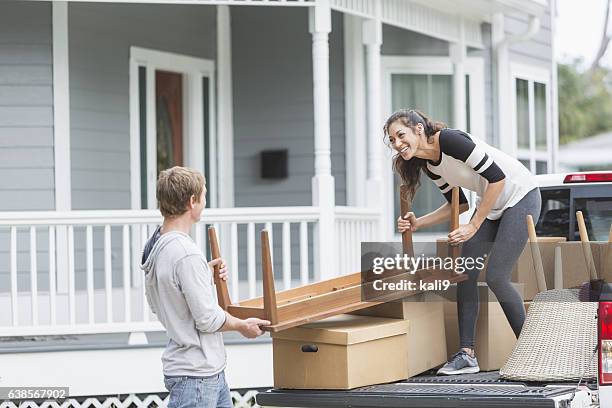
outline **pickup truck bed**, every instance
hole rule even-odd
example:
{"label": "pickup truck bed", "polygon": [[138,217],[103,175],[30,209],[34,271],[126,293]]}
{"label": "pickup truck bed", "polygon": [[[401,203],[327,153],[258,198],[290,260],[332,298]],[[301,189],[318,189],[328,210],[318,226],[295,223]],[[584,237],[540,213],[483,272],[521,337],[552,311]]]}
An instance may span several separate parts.
{"label": "pickup truck bed", "polygon": [[[493,407],[497,408],[508,407],[549,407],[553,408],[568,407],[576,388],[576,384],[551,384],[514,382],[500,379],[498,372],[485,372],[476,374],[442,377],[431,375],[418,376],[402,382],[369,386],[345,391],[319,390],[296,390],[272,389],[257,395],[257,404],[266,407],[301,407],[305,408],[324,407],[354,407],[358,408],[385,407],[427,408],[434,407]],[[574,406],[583,407],[591,406],[588,388],[596,389],[596,384],[587,384],[586,388],[582,387],[574,396]]]}

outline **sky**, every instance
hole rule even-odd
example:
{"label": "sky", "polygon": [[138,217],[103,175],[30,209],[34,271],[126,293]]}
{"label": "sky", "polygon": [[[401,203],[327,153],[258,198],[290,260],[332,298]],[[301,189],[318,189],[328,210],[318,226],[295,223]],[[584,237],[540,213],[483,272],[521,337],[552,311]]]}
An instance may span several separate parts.
{"label": "sky", "polygon": [[[587,66],[593,61],[600,43],[603,26],[605,9],[607,0],[557,0],[558,13],[556,23],[556,56],[558,61],[567,62],[577,57],[583,57]],[[612,42],[607,53],[601,64],[612,68]]]}

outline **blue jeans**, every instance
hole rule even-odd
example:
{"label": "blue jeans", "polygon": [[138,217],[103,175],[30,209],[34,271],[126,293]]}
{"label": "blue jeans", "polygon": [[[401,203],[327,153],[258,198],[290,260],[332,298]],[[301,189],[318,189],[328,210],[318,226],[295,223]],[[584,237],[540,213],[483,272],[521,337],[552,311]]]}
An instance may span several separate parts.
{"label": "blue jeans", "polygon": [[165,376],[164,381],[166,389],[170,392],[169,397],[168,408],[233,408],[233,405],[229,388],[226,382],[224,372],[209,377]]}

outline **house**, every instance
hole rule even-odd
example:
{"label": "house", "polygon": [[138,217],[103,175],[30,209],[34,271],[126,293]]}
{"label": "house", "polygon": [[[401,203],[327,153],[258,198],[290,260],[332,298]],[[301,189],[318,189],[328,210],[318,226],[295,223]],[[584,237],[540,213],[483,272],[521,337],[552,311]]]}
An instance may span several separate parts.
{"label": "house", "polygon": [[573,171],[584,171],[607,170],[612,169],[612,158],[607,154],[609,147],[612,143],[612,132],[607,132],[570,142],[559,147],[559,164],[560,170]]}
{"label": "house", "polygon": [[[160,218],[155,208],[154,186],[158,170],[175,164],[194,166],[207,174],[209,207],[193,238],[206,248],[205,223],[216,223],[231,270],[230,289],[233,300],[255,296],[260,290],[257,232],[265,225],[272,233],[277,288],[281,289],[358,270],[360,241],[395,239],[396,190],[390,164],[391,152],[384,146],[381,126],[387,114],[400,107],[417,107],[449,125],[470,131],[517,157],[534,172],[550,172],[556,168],[558,138],[554,52],[555,0],[240,0],[20,1],[0,2],[0,311],[0,385],[69,385],[78,405],[87,396],[118,403],[107,396],[120,394],[140,407],[164,392],[159,359],[165,341],[162,330],[144,301],[139,259],[141,245]],[[246,341],[229,336],[229,386],[244,391],[272,385],[270,341]],[[436,207],[442,198],[427,183],[413,205],[419,213]],[[261,155],[269,155],[272,168],[261,169]]]}

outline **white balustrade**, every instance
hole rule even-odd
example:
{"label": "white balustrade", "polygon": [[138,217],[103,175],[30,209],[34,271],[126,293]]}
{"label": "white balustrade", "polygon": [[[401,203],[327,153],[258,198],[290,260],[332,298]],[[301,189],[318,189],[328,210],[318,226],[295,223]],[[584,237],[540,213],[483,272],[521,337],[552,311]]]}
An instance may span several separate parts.
{"label": "white balustrade", "polygon": [[343,275],[361,271],[361,242],[376,241],[378,237],[380,214],[375,209],[347,207],[336,207],[335,223],[336,227],[336,247],[339,271]]}
{"label": "white balustrade", "polygon": [[[142,247],[162,220],[158,210],[35,212],[14,212],[0,213],[0,262],[5,264],[0,269],[9,271],[0,277],[0,309],[7,312],[0,314],[0,336],[79,334],[155,331],[163,329],[149,309],[145,295],[143,271],[135,270],[139,265]],[[206,225],[215,225],[220,242],[230,243],[224,247],[228,253],[222,253],[229,267],[229,287],[231,299],[236,301],[257,296],[262,293],[259,231],[265,227],[269,230],[273,249],[273,261],[278,290],[304,285],[312,281],[314,270],[315,227],[320,218],[319,207],[286,207],[258,208],[207,209],[193,232],[194,240],[206,255],[208,242]],[[334,214],[337,240],[337,258],[341,260],[341,273],[358,271],[360,240],[371,240],[376,234],[377,214],[369,209],[336,207]],[[58,256],[66,256],[67,271],[57,270]],[[66,254],[56,254],[60,237],[67,240],[60,246],[68,249]],[[63,274],[67,283],[65,289],[58,286],[58,274]],[[56,233],[63,228],[67,234]]]}
{"label": "white balustrade", "polygon": [[[0,316],[0,335],[30,335],[88,333],[101,333],[143,330],[158,330],[162,328],[150,314],[144,293],[143,278],[133,271],[133,265],[139,265],[141,247],[162,219],[157,211],[76,211],[72,212],[46,212],[0,213],[0,246],[0,260],[4,253],[9,272],[0,281],[0,309],[7,311]],[[318,220],[318,209],[311,207],[288,208],[209,209],[196,229],[195,234],[201,248],[206,249],[205,225],[214,219],[218,232],[226,225],[231,236],[218,238],[230,240],[230,253],[224,255],[230,267],[230,292],[234,300],[256,296],[260,290],[260,273],[257,269],[259,255],[256,251],[259,235],[255,232],[266,224],[271,230],[276,222],[282,226],[284,235],[277,240],[282,246],[282,274],[284,286],[291,286],[291,225],[305,230]],[[67,271],[57,271],[57,226],[67,227]],[[57,288],[57,273],[66,273],[68,290],[62,291]],[[294,243],[297,252],[308,255],[309,242]],[[309,270],[302,265],[309,261],[300,258],[300,274]],[[239,255],[247,253],[249,258],[241,265]],[[20,238],[29,232],[29,244]],[[239,277],[239,270],[246,267],[248,272]],[[308,282],[308,276],[300,275],[302,282]],[[308,239],[308,234],[300,234],[301,239]],[[133,247],[134,238],[140,247]],[[239,242],[246,247],[239,251]],[[47,255],[49,262],[41,262]]]}

